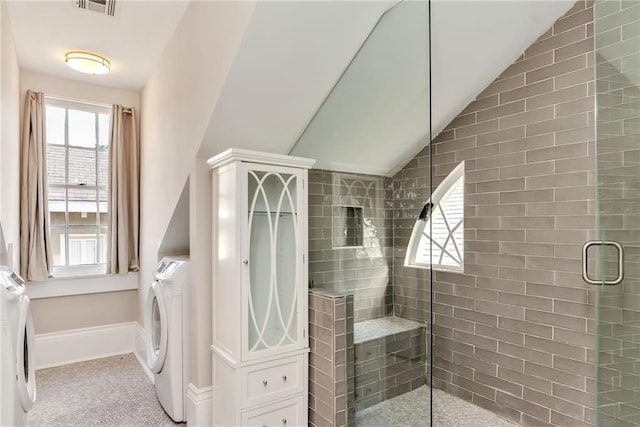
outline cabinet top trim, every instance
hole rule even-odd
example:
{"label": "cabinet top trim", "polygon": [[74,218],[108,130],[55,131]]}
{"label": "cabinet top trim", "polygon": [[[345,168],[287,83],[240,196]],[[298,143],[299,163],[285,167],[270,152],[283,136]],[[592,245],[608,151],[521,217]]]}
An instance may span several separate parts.
{"label": "cabinet top trim", "polygon": [[280,154],[276,154],[249,150],[235,148],[231,148],[210,158],[207,162],[210,169],[214,169],[235,161],[251,162],[256,163],[305,168],[309,169],[315,164],[315,160],[311,159]]}

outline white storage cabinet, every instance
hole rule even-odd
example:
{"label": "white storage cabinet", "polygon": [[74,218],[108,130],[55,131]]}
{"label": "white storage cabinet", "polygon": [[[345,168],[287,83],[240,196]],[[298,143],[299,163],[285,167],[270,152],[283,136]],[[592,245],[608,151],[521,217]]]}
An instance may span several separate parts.
{"label": "white storage cabinet", "polygon": [[213,341],[213,424],[217,426],[307,426],[308,386],[308,349],[307,181],[307,170],[314,164],[314,160],[235,149],[230,149],[210,159],[208,163],[212,171],[213,235]]}

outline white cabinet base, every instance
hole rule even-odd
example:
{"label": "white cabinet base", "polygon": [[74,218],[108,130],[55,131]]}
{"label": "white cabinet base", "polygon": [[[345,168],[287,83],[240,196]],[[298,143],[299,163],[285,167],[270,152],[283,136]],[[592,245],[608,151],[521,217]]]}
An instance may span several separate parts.
{"label": "white cabinet base", "polygon": [[304,372],[308,369],[308,353],[276,360],[269,362],[252,365],[241,369],[243,388],[242,392],[243,398],[243,407],[253,407],[271,401],[277,400],[303,392],[306,388],[304,382],[307,377]]}
{"label": "white cabinet base", "polygon": [[282,427],[307,426],[307,409],[304,396],[299,396],[294,398],[289,399],[243,413],[242,416],[242,426],[271,427]]}
{"label": "white cabinet base", "polygon": [[[219,426],[240,425],[245,426],[244,420],[248,413],[263,413],[264,408],[276,408],[284,402],[288,402],[294,397],[301,397],[305,409],[307,405],[308,379],[308,354],[307,350],[279,358],[273,358],[267,361],[254,361],[238,366],[231,366],[228,361],[214,350],[213,355],[213,425]],[[306,425],[307,417],[306,413],[296,417],[295,421]]]}

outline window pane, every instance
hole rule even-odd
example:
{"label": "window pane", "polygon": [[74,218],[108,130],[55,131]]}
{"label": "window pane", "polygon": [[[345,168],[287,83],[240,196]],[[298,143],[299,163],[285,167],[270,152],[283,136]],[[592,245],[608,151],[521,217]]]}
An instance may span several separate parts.
{"label": "window pane", "polygon": [[428,237],[429,227],[425,227],[421,238],[419,238],[418,244],[415,256],[415,262],[422,265],[426,265],[430,264],[431,260],[431,242]]}
{"label": "window pane", "polygon": [[96,201],[97,193],[95,189],[68,189],[69,197],[68,207],[69,215],[69,220],[72,225],[96,225],[96,214],[97,206]]}
{"label": "window pane", "polygon": [[64,224],[64,212],[66,212],[66,205],[65,198],[66,190],[63,188],[55,188],[49,187],[48,192],[48,207],[50,214],[51,225],[60,224]]}
{"label": "window pane", "polygon": [[69,172],[69,184],[76,185],[85,185],[96,186],[96,151],[76,148],[69,148],[69,164],[68,168]]}
{"label": "window pane", "polygon": [[454,226],[463,220],[464,194],[462,180],[458,180],[455,185],[455,189],[446,199],[441,202],[441,205],[445,213],[450,226]]}
{"label": "window pane", "polygon": [[97,259],[96,255],[97,244],[96,246],[97,234],[97,228],[70,228],[69,235],[69,242],[70,246],[69,257],[69,265],[95,264]]}
{"label": "window pane", "polygon": [[106,263],[107,243],[107,228],[103,226],[100,230],[99,254],[99,263]]}
{"label": "window pane", "polygon": [[110,114],[99,114],[98,117],[99,125],[98,146],[105,149],[105,151],[109,143],[110,129]]}
{"label": "window pane", "polygon": [[50,208],[49,215],[50,226],[54,227],[55,226],[65,226],[66,224],[65,212],[64,211],[60,212],[51,211],[51,209]]}
{"label": "window pane", "polygon": [[96,217],[95,208],[93,212],[89,212],[85,211],[79,212],[69,212],[69,225],[96,225],[97,218]]}
{"label": "window pane", "polygon": [[63,146],[51,145],[47,145],[47,174],[48,184],[66,184],[66,168],[65,164],[66,148]]}
{"label": "window pane", "polygon": [[107,226],[107,215],[108,211],[107,190],[106,188],[99,188],[99,200],[100,224],[106,226]]}
{"label": "window pane", "polygon": [[108,184],[108,148],[99,148],[98,151],[98,185],[105,186],[105,188]]}
{"label": "window pane", "polygon": [[69,247],[69,265],[81,265],[81,242],[78,240],[70,240]]}
{"label": "window pane", "polygon": [[95,112],[94,113],[70,109],[68,110],[69,132],[69,145],[74,146],[95,148],[96,144]]}
{"label": "window pane", "polygon": [[96,254],[96,239],[88,239],[82,243],[86,243],[85,244],[82,249],[83,250],[82,255],[82,264],[95,264],[97,259]]}
{"label": "window pane", "polygon": [[65,145],[65,108],[46,106],[46,142],[49,144]]}
{"label": "window pane", "polygon": [[52,247],[52,253],[54,266],[65,266],[65,229],[57,227],[52,227],[50,231]]}

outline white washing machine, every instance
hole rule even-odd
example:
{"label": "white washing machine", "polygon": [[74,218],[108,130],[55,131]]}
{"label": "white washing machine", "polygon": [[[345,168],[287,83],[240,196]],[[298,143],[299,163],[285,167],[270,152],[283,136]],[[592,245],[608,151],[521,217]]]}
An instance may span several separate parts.
{"label": "white washing machine", "polygon": [[33,354],[34,344],[34,332],[29,303],[29,299],[26,294],[23,279],[6,266],[0,264],[0,394],[2,401],[0,405],[0,426],[22,426],[26,424],[27,414],[34,404],[36,392],[34,358]]}
{"label": "white washing machine", "polygon": [[147,353],[148,365],[154,375],[156,392],[159,401],[169,416],[176,422],[186,421],[186,396],[188,380],[188,314],[186,292],[189,280],[189,259],[180,257],[164,257],[154,271],[154,280],[149,290],[145,310],[147,337]]}

